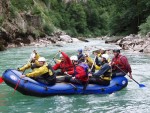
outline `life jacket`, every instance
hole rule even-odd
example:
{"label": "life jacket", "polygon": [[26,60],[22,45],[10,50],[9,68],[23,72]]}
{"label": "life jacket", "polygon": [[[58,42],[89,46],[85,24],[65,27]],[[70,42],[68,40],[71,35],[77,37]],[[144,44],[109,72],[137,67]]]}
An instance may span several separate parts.
{"label": "life jacket", "polygon": [[[50,80],[55,78],[55,73],[51,65],[49,63],[47,66],[48,70],[48,72],[40,76],[43,78],[49,80],[50,78]],[[35,64],[33,64],[32,66],[31,64],[31,69],[39,68],[41,67]]]}
{"label": "life jacket", "polygon": [[112,72],[112,70],[110,69],[104,73],[101,77],[102,79],[107,80],[111,80]]}
{"label": "life jacket", "polygon": [[48,70],[49,71],[41,76],[49,81],[51,81],[51,80],[56,78],[55,72],[54,71],[51,65],[49,63],[47,66]]}
{"label": "life jacket", "polygon": [[80,63],[79,66],[81,66],[84,70],[86,72],[86,76],[88,76],[89,65],[88,67],[88,65],[84,63]]}
{"label": "life jacket", "polygon": [[110,81],[111,79],[112,74],[112,70],[108,63],[104,63],[101,67],[101,68],[98,73],[97,72],[94,76],[99,79],[108,80]]}
{"label": "life jacket", "polygon": [[[84,63],[81,63],[77,66],[81,66],[84,70],[86,73],[85,77],[89,76],[88,75],[88,71],[89,67],[88,65]],[[74,72],[73,76],[75,76],[77,74],[76,67],[74,67]]]}
{"label": "life jacket", "polygon": [[[125,71],[126,70],[126,67],[121,63],[121,59],[123,57],[127,58],[125,56],[119,55],[119,57],[116,58],[115,57],[113,62],[115,63],[116,66],[113,66],[113,70],[116,70],[116,69],[121,71],[121,70],[124,70]],[[118,67],[120,67],[118,68]],[[119,68],[121,68],[119,69]],[[120,69],[121,69],[121,70]]]}

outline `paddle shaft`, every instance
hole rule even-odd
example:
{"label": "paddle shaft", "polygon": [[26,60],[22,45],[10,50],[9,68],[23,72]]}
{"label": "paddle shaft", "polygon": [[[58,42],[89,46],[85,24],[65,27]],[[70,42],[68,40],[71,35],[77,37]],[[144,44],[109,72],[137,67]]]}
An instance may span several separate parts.
{"label": "paddle shaft", "polygon": [[90,73],[91,72],[93,67],[95,63],[96,57],[98,56],[95,56],[93,63],[90,69]]}
{"label": "paddle shaft", "polygon": [[58,52],[54,55],[53,60],[55,64],[56,64],[56,63],[55,59],[59,52]]}
{"label": "paddle shaft", "polygon": [[[128,74],[119,67],[116,65],[114,65],[118,68],[124,73],[130,77]],[[132,77],[131,79],[140,86],[141,84],[134,79]]]}

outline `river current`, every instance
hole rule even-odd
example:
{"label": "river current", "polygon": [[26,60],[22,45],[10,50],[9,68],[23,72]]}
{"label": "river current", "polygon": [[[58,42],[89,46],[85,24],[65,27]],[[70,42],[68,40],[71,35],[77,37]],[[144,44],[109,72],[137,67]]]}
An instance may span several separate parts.
{"label": "river current", "polygon": [[[112,94],[104,95],[94,95],[96,94],[88,95],[77,95],[57,96],[59,95],[43,98],[28,96],[23,95],[17,91],[13,94],[14,89],[8,86],[4,83],[0,84],[0,113],[84,113],[82,112],[89,113],[149,113],[150,111],[150,59],[150,55],[136,52],[126,51],[121,51],[122,54],[127,56],[132,68],[133,73],[133,78],[141,84],[143,84],[147,87],[141,89],[138,84],[137,84],[127,76],[129,82],[127,87],[120,91],[116,92]],[[46,57],[47,61],[53,63],[52,58],[60,49],[70,55],[77,54],[77,50],[86,46],[91,47],[89,53],[96,48],[94,47],[102,48],[102,47],[110,49],[117,48],[117,46],[112,44],[106,44],[101,40],[89,39],[90,42],[81,42],[70,44],[63,45],[63,47],[52,46],[42,47],[31,47],[11,48],[7,50],[0,53],[0,76],[7,69],[16,69],[24,64],[29,60],[31,52],[35,49],[40,55]],[[92,54],[89,55],[93,57]]]}

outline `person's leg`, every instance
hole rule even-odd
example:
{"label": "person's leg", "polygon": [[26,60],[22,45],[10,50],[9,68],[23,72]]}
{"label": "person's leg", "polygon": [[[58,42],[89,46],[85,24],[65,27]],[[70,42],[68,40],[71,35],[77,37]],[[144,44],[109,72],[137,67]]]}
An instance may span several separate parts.
{"label": "person's leg", "polygon": [[75,78],[76,79],[72,79],[71,77],[70,82],[71,83],[79,85],[82,85],[82,82],[79,80]]}
{"label": "person's leg", "polygon": [[110,81],[104,80],[99,78],[95,78],[93,77],[89,79],[89,83],[91,84],[95,84],[102,85],[106,86],[110,84]]}
{"label": "person's leg", "polygon": [[56,74],[56,76],[60,76],[64,75],[64,73],[57,71]]}

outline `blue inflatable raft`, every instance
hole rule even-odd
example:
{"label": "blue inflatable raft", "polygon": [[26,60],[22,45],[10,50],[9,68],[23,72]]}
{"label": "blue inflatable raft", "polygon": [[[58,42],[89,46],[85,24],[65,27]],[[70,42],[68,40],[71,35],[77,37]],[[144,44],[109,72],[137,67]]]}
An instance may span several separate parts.
{"label": "blue inflatable raft", "polygon": [[18,83],[18,86],[16,90],[25,95],[36,96],[45,97],[43,96],[57,95],[61,95],[78,94],[110,94],[120,90],[127,86],[128,82],[128,80],[124,77],[117,77],[112,79],[110,85],[108,86],[102,86],[94,84],[88,84],[88,85],[86,89],[87,90],[83,90],[83,86],[79,85],[75,85],[70,83],[56,83],[56,84],[52,86],[48,86],[44,84],[38,82],[30,78],[26,77],[22,79],[21,80],[20,75],[22,75],[22,73],[16,70],[11,69],[7,69],[3,74],[3,76],[2,76],[6,84],[14,88],[15,88]]}

